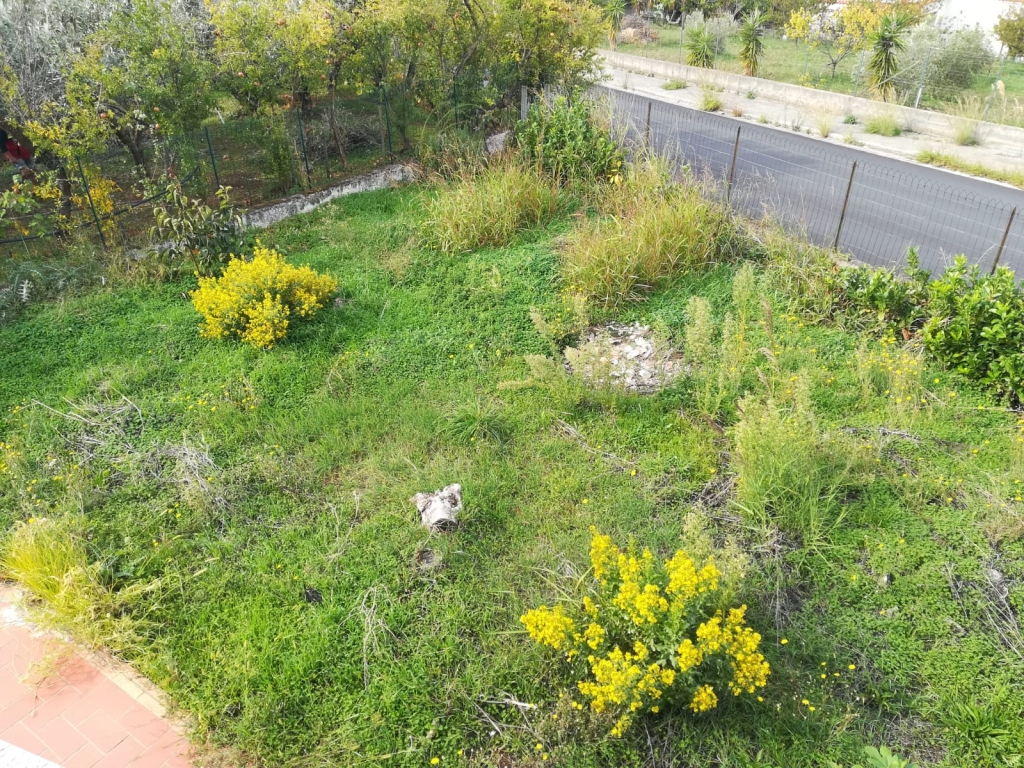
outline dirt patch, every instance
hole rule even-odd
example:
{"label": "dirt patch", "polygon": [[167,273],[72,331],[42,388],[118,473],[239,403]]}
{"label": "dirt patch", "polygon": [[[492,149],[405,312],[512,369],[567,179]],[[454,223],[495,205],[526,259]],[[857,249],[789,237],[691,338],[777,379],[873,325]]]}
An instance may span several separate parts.
{"label": "dirt patch", "polygon": [[578,347],[565,349],[566,362],[572,372],[594,386],[617,387],[630,392],[649,394],[661,389],[685,373],[686,367],[681,357],[667,341],[652,333],[650,327],[635,323],[629,325],[613,323],[591,329]]}

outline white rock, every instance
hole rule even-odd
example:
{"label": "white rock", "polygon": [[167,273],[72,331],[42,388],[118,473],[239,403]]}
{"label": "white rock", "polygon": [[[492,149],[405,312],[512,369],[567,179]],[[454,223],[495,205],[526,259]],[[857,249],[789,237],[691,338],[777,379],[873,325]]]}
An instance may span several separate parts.
{"label": "white rock", "polygon": [[449,530],[458,524],[457,515],[463,509],[461,489],[461,484],[453,484],[432,493],[417,493],[411,500],[415,503],[420,514],[422,525],[432,530]]}

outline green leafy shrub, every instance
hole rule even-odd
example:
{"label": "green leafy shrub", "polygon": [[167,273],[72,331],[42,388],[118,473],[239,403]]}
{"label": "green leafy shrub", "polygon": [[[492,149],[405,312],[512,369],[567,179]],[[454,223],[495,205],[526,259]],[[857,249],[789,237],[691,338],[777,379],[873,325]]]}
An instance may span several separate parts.
{"label": "green leafy shrub", "polygon": [[515,132],[516,143],[527,160],[535,162],[548,173],[563,182],[578,180],[611,180],[619,177],[625,156],[608,131],[598,125],[593,103],[581,98],[567,99],[560,96],[550,107],[542,103],[534,103],[526,120],[519,123]]}
{"label": "green leafy shrub", "polygon": [[178,184],[168,186],[168,204],[154,208],[156,223],[150,231],[150,240],[155,241],[152,247],[153,255],[172,272],[178,271],[187,262],[191,262],[197,275],[207,276],[212,274],[214,266],[226,262],[232,251],[241,247],[241,218],[230,202],[230,187],[221,187],[217,190],[218,208],[211,208],[204,200],[188,198]]}
{"label": "green leafy shrub", "polygon": [[993,275],[982,275],[977,264],[968,268],[965,256],[959,256],[943,275],[929,284],[928,317],[922,333],[926,349],[945,365],[965,375],[1017,396],[1024,390],[1024,295],[1011,270],[999,267]]}
{"label": "green leafy shrub", "polygon": [[420,225],[420,240],[423,245],[449,254],[463,252],[485,246],[502,246],[507,244],[516,232],[545,222],[562,210],[567,199],[557,182],[534,166],[513,160],[505,160],[486,166],[477,173],[464,169],[450,179],[438,181],[436,195],[423,197],[423,215]]}
{"label": "green leafy shrub", "polygon": [[907,279],[902,279],[894,270],[861,266],[842,270],[838,277],[839,287],[850,309],[857,315],[880,325],[902,328],[918,327],[925,317],[924,305],[927,301],[929,272],[918,268],[918,257],[915,249],[911,249],[908,255]]}
{"label": "green leafy shrub", "polygon": [[671,185],[666,169],[654,161],[632,167],[624,183],[608,186],[599,205],[599,215],[582,221],[569,235],[562,253],[563,276],[570,289],[608,305],[637,300],[685,273],[704,269],[721,258],[733,231],[728,210],[719,203],[706,199],[697,185],[691,182]]}
{"label": "green leafy shrub", "polygon": [[995,59],[987,40],[987,35],[981,28],[945,29],[930,22],[914,27],[907,36],[907,46],[899,58],[900,69],[895,78],[897,92],[914,94],[922,83],[921,78],[923,73],[923,94],[934,99],[950,102],[959,93],[971,89],[977,76],[987,71]]}
{"label": "green leafy shrub", "polygon": [[903,280],[890,270],[861,267],[843,270],[836,281],[838,292],[847,307],[879,324],[905,328],[920,328],[925,350],[942,364],[968,377],[991,386],[1016,400],[1024,390],[1024,294],[1011,270],[1001,267],[991,275],[983,275],[978,265],[968,266],[965,256],[958,256],[954,264],[937,279],[931,279],[928,272],[917,268],[916,254],[911,250],[907,280]]}

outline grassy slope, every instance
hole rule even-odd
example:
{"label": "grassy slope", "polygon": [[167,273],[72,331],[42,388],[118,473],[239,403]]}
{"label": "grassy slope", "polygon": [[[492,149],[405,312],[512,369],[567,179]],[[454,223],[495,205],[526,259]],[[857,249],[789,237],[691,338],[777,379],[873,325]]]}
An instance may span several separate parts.
{"label": "grassy slope", "polygon": [[[730,701],[710,718],[671,713],[619,742],[597,738],[569,714],[550,720],[558,690],[571,684],[521,632],[517,619],[526,608],[559,599],[566,562],[584,567],[592,523],[623,541],[629,535],[663,553],[672,550],[694,493],[727,472],[728,438],[686,415],[691,396],[684,385],[648,399],[562,389],[498,390],[498,382],[525,377],[522,355],[547,351],[528,319],[529,306],[558,307],[553,231],[527,235],[512,246],[447,258],[408,246],[417,191],[358,195],[266,234],[295,260],[334,273],[347,298],[269,353],[199,339],[183,284],[110,291],[41,308],[0,331],[0,402],[7,416],[0,438],[23,448],[43,502],[35,505],[8,476],[0,526],[58,503],[71,476],[90,525],[92,554],[116,583],[163,575],[169,587],[151,600],[152,640],[134,659],[190,713],[213,740],[247,749],[272,765],[349,765],[391,754],[390,765],[422,765],[434,754],[457,766],[460,748],[481,757],[507,751],[521,765],[540,764],[544,752],[564,766],[641,764],[655,750],[681,765],[812,766],[825,756],[852,762],[863,743],[892,743],[946,765],[999,764],[979,753],[1023,749],[1024,663],[1001,643],[984,610],[984,568],[999,567],[1020,607],[1021,547],[1011,535],[995,550],[979,526],[993,515],[972,487],[1011,497],[1021,466],[1011,417],[945,373],[930,373],[937,404],[918,415],[897,418],[884,396],[862,401],[852,360],[855,338],[783,316],[777,319],[781,373],[809,372],[816,407],[824,424],[902,427],[922,440],[865,435],[863,450],[879,461],[845,505],[846,518],[827,546],[808,552],[783,537],[766,544],[725,509],[715,510],[717,530],[747,539],[757,559],[746,596],[774,671],[764,704]],[[61,444],[53,429],[74,436],[81,428],[30,403],[116,401],[122,393],[140,407],[145,425],[124,427],[131,448],[111,446],[90,460]],[[422,577],[411,567],[417,548],[427,542],[408,497],[456,481],[464,484],[466,524],[455,534],[430,539],[446,567]],[[626,314],[678,332],[688,294],[707,294],[721,313],[728,302],[730,271],[724,268],[681,284]],[[184,491],[171,464],[143,460],[147,449],[183,441],[207,444],[219,468],[208,477],[223,506]],[[557,417],[574,425],[591,445],[637,462],[635,476],[552,429]],[[957,703],[978,703],[977,718],[1010,732],[1001,746],[965,721]],[[463,426],[484,423],[508,436],[503,442],[471,438]],[[510,697],[543,705],[526,720],[515,708],[485,702]],[[256,395],[256,408],[236,407],[245,381]],[[323,592],[322,606],[303,601],[306,585]]]}

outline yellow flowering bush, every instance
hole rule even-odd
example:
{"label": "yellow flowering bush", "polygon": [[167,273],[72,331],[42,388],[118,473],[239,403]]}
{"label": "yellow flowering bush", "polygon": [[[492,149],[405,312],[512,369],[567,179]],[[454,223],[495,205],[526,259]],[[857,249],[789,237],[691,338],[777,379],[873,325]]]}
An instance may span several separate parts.
{"label": "yellow flowering bush", "polygon": [[285,337],[291,317],[309,318],[316,314],[337,289],[337,282],[329,276],[318,273],[309,267],[296,267],[288,264],[277,251],[257,245],[252,260],[233,258],[219,278],[209,277],[199,278],[199,286],[191,295],[194,307],[206,320],[201,332],[206,338],[224,338],[235,337],[260,349],[268,349]]}
{"label": "yellow flowering bush", "polygon": [[576,686],[595,713],[609,713],[616,718],[610,734],[621,737],[641,711],[656,712],[673,703],[699,714],[717,708],[720,696],[750,694],[765,686],[771,669],[759,650],[761,636],[745,624],[746,605],[727,610],[721,599],[728,591],[719,587],[724,577],[712,554],[696,560],[683,549],[661,562],[647,549],[639,552],[632,546],[623,552],[610,538],[593,529],[590,556],[594,581],[592,592],[583,598],[582,611],[577,621],[561,606],[536,608],[520,618],[533,640],[565,654],[566,661],[582,676]]}

